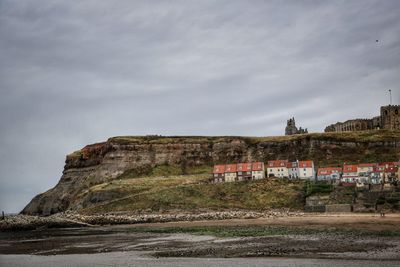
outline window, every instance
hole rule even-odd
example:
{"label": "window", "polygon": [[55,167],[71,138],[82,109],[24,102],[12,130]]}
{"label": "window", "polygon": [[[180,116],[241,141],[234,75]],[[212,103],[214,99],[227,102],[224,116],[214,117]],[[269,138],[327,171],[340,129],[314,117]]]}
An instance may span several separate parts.
{"label": "window", "polygon": [[238,175],[242,175],[242,172],[238,172]]}

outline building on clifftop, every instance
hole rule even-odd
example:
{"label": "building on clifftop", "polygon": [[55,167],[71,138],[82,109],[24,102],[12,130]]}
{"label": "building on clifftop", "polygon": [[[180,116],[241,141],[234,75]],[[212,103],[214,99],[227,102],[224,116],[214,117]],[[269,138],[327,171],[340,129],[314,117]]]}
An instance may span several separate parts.
{"label": "building on clifftop", "polygon": [[338,122],[334,124],[330,125],[325,128],[325,132],[334,132],[355,131],[359,131],[376,129],[399,130],[400,128],[400,105],[389,105],[387,106],[382,106],[380,109],[380,116],[377,116],[370,119],[354,119],[348,120],[344,122]]}
{"label": "building on clifftop", "polygon": [[285,129],[285,135],[290,135],[299,134],[308,133],[308,132],[307,128],[304,129],[301,127],[298,129],[295,124],[295,120],[294,117],[293,117],[288,120],[287,121],[287,125]]}

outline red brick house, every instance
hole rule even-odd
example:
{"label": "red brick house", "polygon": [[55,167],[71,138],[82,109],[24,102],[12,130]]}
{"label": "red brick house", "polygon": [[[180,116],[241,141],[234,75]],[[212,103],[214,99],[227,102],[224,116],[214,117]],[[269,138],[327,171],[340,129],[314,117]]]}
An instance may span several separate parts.
{"label": "red brick house", "polygon": [[252,180],[252,164],[250,163],[241,163],[237,164],[237,171],[238,181],[243,181]]}
{"label": "red brick house", "polygon": [[225,165],[215,165],[213,171],[213,178],[214,182],[224,182],[225,180]]}

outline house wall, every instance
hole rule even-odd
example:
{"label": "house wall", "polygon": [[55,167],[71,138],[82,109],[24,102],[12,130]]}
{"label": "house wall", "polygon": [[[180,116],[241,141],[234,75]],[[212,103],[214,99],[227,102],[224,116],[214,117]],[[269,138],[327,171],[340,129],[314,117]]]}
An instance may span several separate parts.
{"label": "house wall", "polygon": [[255,179],[261,179],[265,178],[265,171],[252,171],[252,178]]}
{"label": "house wall", "polygon": [[298,168],[299,172],[299,178],[302,179],[313,179],[314,177],[314,168],[303,168],[300,167]]}
{"label": "house wall", "polygon": [[287,177],[289,176],[288,172],[288,168],[284,167],[268,167],[267,169],[268,177],[272,175],[271,174],[276,177],[283,178],[283,177]]}
{"label": "house wall", "polygon": [[235,172],[233,173],[225,173],[225,181],[228,182],[232,182],[236,181],[237,177],[237,173]]}
{"label": "house wall", "polygon": [[340,178],[340,174],[335,172],[335,173],[323,175],[319,175],[317,178],[317,180],[321,181],[328,180],[339,180]]}
{"label": "house wall", "polygon": [[288,168],[288,175],[290,179],[298,179],[299,177],[299,172],[298,168]]}
{"label": "house wall", "polygon": [[343,178],[355,176],[358,176],[358,173],[356,172],[344,172],[343,174]]}
{"label": "house wall", "polygon": [[225,180],[225,175],[223,174],[215,174],[213,175],[214,179],[214,182],[224,182]]}
{"label": "house wall", "polygon": [[356,172],[346,172],[348,173],[343,173],[343,175],[341,179],[341,181],[346,182],[352,183],[355,182],[357,177],[358,177],[358,173]]}
{"label": "house wall", "polygon": [[373,171],[373,167],[357,167],[357,170],[358,174],[363,173],[371,172]]}
{"label": "house wall", "polygon": [[237,173],[238,181],[251,180],[252,176],[252,172],[250,171],[240,171],[238,172]]}

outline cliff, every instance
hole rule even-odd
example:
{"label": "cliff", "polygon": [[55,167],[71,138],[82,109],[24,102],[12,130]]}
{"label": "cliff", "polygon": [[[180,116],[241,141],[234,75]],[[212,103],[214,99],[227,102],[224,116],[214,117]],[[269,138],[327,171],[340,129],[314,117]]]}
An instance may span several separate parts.
{"label": "cliff", "polygon": [[[132,136],[112,137],[105,142],[89,145],[67,156],[62,177],[56,186],[44,193],[38,195],[23,209],[22,214],[32,214],[47,215],[69,210],[76,211],[120,197],[128,192],[123,188],[107,190],[98,195],[98,185],[127,178],[145,177],[158,174],[154,171],[166,166],[169,172],[172,168],[174,174],[192,174],[201,168],[203,174],[210,172],[212,164],[221,163],[251,161],[266,161],[274,159],[313,159],[317,166],[322,166],[340,164],[344,162],[353,162],[394,161],[400,159],[400,131],[379,131],[371,131],[344,133],[303,134],[299,135],[274,137],[206,137],[194,136],[188,137]],[[141,191],[137,187],[135,192]]]}

